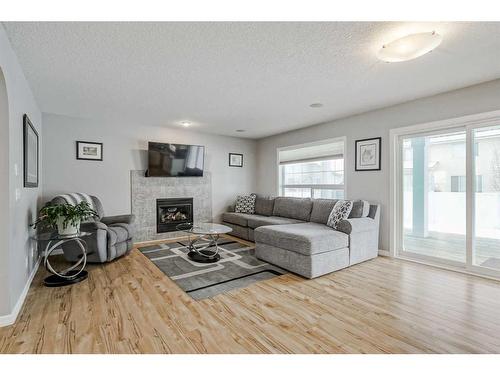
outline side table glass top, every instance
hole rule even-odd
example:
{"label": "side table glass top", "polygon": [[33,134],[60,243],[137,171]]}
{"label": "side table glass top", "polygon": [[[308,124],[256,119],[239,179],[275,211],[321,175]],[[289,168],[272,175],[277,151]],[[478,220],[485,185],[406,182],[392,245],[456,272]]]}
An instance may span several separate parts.
{"label": "side table glass top", "polygon": [[191,225],[193,224],[184,223],[177,226],[177,230],[189,233],[202,235],[207,234],[223,234],[231,232],[233,229],[225,225],[213,223],[202,223]]}
{"label": "side table glass top", "polygon": [[77,238],[81,238],[90,236],[93,233],[89,232],[80,232],[76,234],[72,235],[61,235],[56,231],[51,232],[37,233],[29,237],[32,239],[38,241],[48,241],[61,240]]}

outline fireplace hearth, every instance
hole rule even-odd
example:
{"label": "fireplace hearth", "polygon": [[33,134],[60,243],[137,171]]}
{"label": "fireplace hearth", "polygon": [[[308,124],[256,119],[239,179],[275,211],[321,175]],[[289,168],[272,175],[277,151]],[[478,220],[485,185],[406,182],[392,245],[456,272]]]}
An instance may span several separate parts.
{"label": "fireplace hearth", "polygon": [[160,233],[176,231],[176,227],[180,224],[185,223],[193,223],[193,198],[170,198],[168,199],[157,199],[157,233]]}

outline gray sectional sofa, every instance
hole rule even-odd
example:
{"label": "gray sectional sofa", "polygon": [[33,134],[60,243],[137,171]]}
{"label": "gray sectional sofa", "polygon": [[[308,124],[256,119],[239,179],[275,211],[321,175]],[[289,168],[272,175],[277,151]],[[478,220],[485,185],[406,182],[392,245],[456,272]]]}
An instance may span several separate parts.
{"label": "gray sectional sofa", "polygon": [[377,257],[380,215],[380,205],[367,204],[362,201],[355,201],[349,218],[340,222],[335,230],[326,225],[330,213],[337,200],[282,197],[271,198],[257,196],[254,214],[227,212],[223,214],[223,223],[234,229],[231,234],[243,239],[256,242],[256,257],[308,278],[313,278]]}

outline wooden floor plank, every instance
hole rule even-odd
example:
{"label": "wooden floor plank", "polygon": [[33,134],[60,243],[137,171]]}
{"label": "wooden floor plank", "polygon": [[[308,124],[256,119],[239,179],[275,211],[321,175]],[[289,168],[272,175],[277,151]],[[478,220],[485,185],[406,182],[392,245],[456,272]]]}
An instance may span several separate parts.
{"label": "wooden floor plank", "polygon": [[290,273],[204,300],[194,301],[135,248],[130,255],[107,264],[88,266],[89,278],[81,283],[61,288],[45,288],[42,282],[47,273],[43,268],[38,271],[19,317],[14,325],[0,328],[0,353],[500,353],[500,282],[439,269],[406,261],[381,257],[310,281]]}

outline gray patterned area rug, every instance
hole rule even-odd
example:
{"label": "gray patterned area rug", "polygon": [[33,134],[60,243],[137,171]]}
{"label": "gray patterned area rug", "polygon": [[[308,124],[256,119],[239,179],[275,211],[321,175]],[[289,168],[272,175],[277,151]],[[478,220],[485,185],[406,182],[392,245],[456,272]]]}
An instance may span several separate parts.
{"label": "gray patterned area rug", "polygon": [[245,287],[255,282],[269,279],[286,273],[286,271],[258,259],[254,255],[254,247],[229,239],[219,239],[219,246],[220,262],[209,264],[193,262],[188,256],[187,241],[168,242],[137,248],[182,289],[194,299],[198,300],[211,297],[231,290]]}

